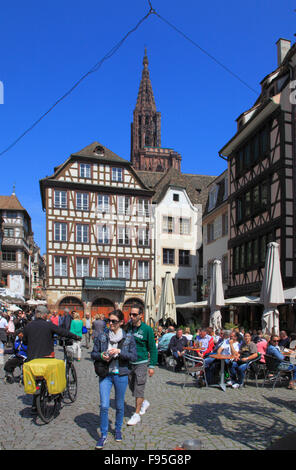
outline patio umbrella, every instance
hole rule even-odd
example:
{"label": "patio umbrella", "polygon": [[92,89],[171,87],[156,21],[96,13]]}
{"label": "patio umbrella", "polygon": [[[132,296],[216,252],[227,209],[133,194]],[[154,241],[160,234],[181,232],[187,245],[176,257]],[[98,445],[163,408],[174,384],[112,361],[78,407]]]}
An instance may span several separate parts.
{"label": "patio umbrella", "polygon": [[146,286],[145,299],[145,314],[144,319],[145,323],[150,325],[151,326],[152,321],[155,325],[156,321],[156,309],[155,300],[152,281],[148,281]]}
{"label": "patio umbrella", "polygon": [[208,301],[208,304],[211,310],[210,315],[210,325],[214,330],[222,328],[222,319],[220,309],[221,306],[225,305],[224,299],[224,295],[222,279],[221,262],[220,260],[215,260],[213,264],[213,269],[211,281],[210,286],[210,293]]}
{"label": "patio umbrella", "polygon": [[12,312],[15,312],[21,310],[20,307],[16,306],[18,305],[13,304],[11,305],[9,305],[8,310]]}
{"label": "patio umbrella", "polygon": [[19,294],[14,292],[7,288],[0,288],[0,298],[5,301],[7,302],[24,303],[25,301],[25,299]]}
{"label": "patio umbrella", "polygon": [[158,306],[157,320],[162,319],[164,324],[170,318],[176,325],[177,323],[176,306],[174,290],[172,278],[170,272],[167,272],[163,283],[161,293],[160,300]]}
{"label": "patio umbrella", "polygon": [[37,300],[31,299],[27,301],[27,305],[32,306],[42,305],[46,305],[48,303],[44,300]]}
{"label": "patio umbrella", "polygon": [[265,269],[261,291],[260,298],[261,301],[264,305],[264,311],[262,317],[262,327],[264,334],[279,334],[279,312],[277,309],[277,305],[285,303],[281,273],[280,269],[279,252],[279,244],[275,242],[270,242],[267,247],[267,254],[266,258]]}

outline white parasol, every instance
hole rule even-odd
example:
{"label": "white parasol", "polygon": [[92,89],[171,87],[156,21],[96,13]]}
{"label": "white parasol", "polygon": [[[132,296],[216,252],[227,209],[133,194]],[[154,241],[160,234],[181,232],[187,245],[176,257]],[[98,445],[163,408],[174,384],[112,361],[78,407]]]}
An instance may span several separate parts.
{"label": "white parasol", "polygon": [[279,312],[277,309],[277,305],[285,303],[281,273],[280,269],[279,250],[279,244],[275,242],[270,242],[267,247],[267,252],[264,275],[263,280],[260,297],[261,302],[264,304],[264,311],[262,317],[262,328],[264,334],[279,334]]}
{"label": "white parasol", "polygon": [[158,305],[157,320],[163,319],[164,324],[170,318],[176,325],[177,323],[176,306],[174,290],[172,278],[171,273],[167,272],[163,283],[161,293],[160,300]]}
{"label": "white parasol", "polygon": [[145,299],[145,314],[144,319],[145,323],[151,325],[152,327],[151,322],[156,323],[156,309],[155,300],[152,281],[148,281],[146,286]]}
{"label": "white parasol", "polygon": [[210,286],[210,293],[208,301],[208,304],[211,310],[210,315],[210,326],[216,330],[222,328],[222,318],[221,314],[220,307],[225,305],[222,278],[221,261],[216,259],[213,263],[213,269],[211,281]]}

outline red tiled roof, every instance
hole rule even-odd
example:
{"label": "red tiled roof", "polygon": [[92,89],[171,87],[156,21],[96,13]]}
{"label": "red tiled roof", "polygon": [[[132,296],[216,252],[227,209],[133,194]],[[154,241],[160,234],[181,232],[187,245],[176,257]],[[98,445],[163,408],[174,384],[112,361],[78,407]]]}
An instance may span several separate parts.
{"label": "red tiled roof", "polygon": [[5,210],[17,210],[26,211],[26,210],[20,203],[18,199],[15,195],[10,195],[12,196],[0,196],[0,209]]}

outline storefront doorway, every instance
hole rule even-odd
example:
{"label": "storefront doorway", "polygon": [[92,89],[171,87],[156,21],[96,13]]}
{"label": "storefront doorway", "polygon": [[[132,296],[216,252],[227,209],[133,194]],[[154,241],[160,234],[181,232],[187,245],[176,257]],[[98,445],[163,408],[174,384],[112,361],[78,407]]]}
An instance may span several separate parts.
{"label": "storefront doorway", "polygon": [[113,302],[108,299],[104,298],[99,298],[94,301],[91,308],[91,315],[93,319],[97,314],[104,314],[105,317],[107,317],[109,313],[116,309],[113,303]]}

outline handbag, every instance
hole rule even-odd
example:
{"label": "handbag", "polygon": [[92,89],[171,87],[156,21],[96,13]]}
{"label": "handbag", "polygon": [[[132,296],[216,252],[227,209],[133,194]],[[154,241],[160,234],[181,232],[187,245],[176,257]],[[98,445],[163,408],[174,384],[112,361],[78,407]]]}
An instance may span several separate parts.
{"label": "handbag", "polygon": [[109,363],[96,360],[95,362],[94,360],[94,367],[96,375],[97,375],[101,378],[105,378],[108,374],[109,370]]}
{"label": "handbag", "polygon": [[87,329],[84,325],[82,328],[82,334],[86,334],[88,330]]}

